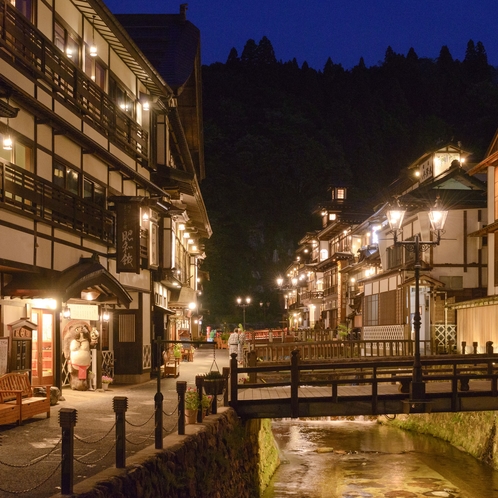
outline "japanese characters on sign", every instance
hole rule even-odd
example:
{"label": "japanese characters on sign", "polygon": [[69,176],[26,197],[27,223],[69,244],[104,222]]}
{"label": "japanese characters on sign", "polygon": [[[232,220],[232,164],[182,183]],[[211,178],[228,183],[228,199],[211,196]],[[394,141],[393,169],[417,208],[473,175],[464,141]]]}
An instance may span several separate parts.
{"label": "japanese characters on sign", "polygon": [[118,273],[124,272],[140,274],[140,206],[138,202],[119,202],[117,206],[117,267],[116,269]]}

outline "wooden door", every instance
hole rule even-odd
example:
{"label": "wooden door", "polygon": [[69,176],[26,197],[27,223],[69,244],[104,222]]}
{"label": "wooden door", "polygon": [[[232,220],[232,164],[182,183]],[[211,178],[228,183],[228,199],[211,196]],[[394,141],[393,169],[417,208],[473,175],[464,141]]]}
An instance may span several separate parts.
{"label": "wooden door", "polygon": [[32,385],[37,386],[53,384],[54,376],[54,346],[53,342],[54,334],[54,313],[47,310],[32,310],[32,321],[38,325],[37,329],[32,332]]}
{"label": "wooden door", "polygon": [[138,313],[135,311],[123,311],[113,313],[113,338],[114,360],[114,371],[115,375],[123,375],[140,374],[142,371],[142,347],[141,326]]}

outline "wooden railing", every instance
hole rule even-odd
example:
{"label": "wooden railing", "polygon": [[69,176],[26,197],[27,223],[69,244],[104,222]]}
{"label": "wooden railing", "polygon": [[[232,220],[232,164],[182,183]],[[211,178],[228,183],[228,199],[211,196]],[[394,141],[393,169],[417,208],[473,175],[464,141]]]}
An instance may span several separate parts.
{"label": "wooden railing", "polygon": [[148,133],[119,108],[95,82],[69,60],[62,51],[38,30],[8,2],[0,0],[0,46],[7,47],[8,53],[2,51],[2,57],[8,57],[9,61],[14,60],[36,78],[44,81],[51,89],[54,96],[91,124],[129,155],[140,160],[144,168],[148,165]]}
{"label": "wooden railing", "polygon": [[[307,413],[325,413],[336,409],[330,404],[349,403],[354,406],[353,414],[403,413],[402,403],[408,403],[413,411],[417,411],[417,403],[421,412],[427,410],[423,406],[426,400],[420,400],[416,403],[409,399],[409,385],[412,379],[413,358],[400,358],[355,359],[346,361],[312,362],[300,360],[299,351],[295,350],[287,363],[252,367],[239,367],[235,355],[230,359],[230,404],[241,416],[257,418],[277,416],[281,417],[290,416],[295,418]],[[498,393],[498,354],[478,355],[448,355],[425,357],[421,360],[423,373],[422,380],[429,386],[439,382],[442,388],[427,395],[427,400],[433,402],[436,411],[459,411],[462,407],[461,397],[479,399],[479,404],[475,404],[475,410],[489,410],[496,406]],[[329,394],[299,397],[299,389],[326,387]],[[384,405],[380,405],[379,387],[383,385],[400,383],[400,388],[382,395]],[[482,381],[479,392],[468,393],[470,380]],[[347,395],[339,395],[339,386],[354,386]],[[250,394],[240,399],[239,392],[249,390],[259,391]],[[386,405],[388,399],[393,400],[396,404]],[[289,391],[278,389],[273,391],[268,388],[285,388]],[[322,404],[322,408],[317,410],[316,404]],[[468,402],[464,410],[469,411]],[[284,391],[289,393],[287,397],[283,395]],[[301,409],[306,403],[307,409]],[[246,382],[240,383],[242,377]]]}
{"label": "wooden railing", "polygon": [[[410,340],[343,341],[337,340],[282,342],[257,340],[249,345],[250,351],[254,351],[258,361],[288,361],[293,350],[298,350],[302,359],[311,360],[325,360],[341,358],[382,357],[387,356],[391,357],[410,356],[414,354],[414,341]],[[422,355],[429,355],[437,353],[432,346],[431,341],[420,341],[421,345],[420,349]]]}
{"label": "wooden railing", "polygon": [[59,225],[70,230],[102,241],[110,245],[115,245],[116,220],[112,213],[58,187],[42,178],[16,166],[0,162],[0,204],[5,208],[27,212],[33,217],[53,225]]}

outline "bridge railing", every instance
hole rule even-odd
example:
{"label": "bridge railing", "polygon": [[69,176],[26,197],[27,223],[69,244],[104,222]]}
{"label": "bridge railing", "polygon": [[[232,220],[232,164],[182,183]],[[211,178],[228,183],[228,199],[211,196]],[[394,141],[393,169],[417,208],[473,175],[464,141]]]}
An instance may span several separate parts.
{"label": "bridge railing", "polygon": [[[277,402],[282,403],[291,402],[291,417],[299,417],[299,388],[305,386],[330,386],[328,399],[334,403],[338,403],[338,388],[342,385],[354,385],[371,386],[370,394],[373,415],[377,413],[378,393],[379,385],[384,383],[399,384],[398,392],[408,396],[412,379],[413,358],[407,357],[366,359],[362,358],[347,359],[343,361],[313,362],[300,359],[300,351],[296,349],[292,351],[290,361],[247,367],[238,367],[236,354],[232,354],[230,362],[230,405],[236,409],[239,402],[239,391],[246,390],[277,387],[291,388],[288,399],[279,394]],[[480,354],[428,356],[421,358],[423,374],[422,379],[425,383],[445,382],[450,386],[452,412],[457,410],[458,391],[469,391],[469,380],[486,380],[490,383],[485,391],[494,397],[498,396],[498,354]],[[252,396],[245,396],[246,400]]]}
{"label": "bridge railing", "polygon": [[[300,353],[300,358],[308,360],[325,360],[341,358],[353,358],[389,356],[391,357],[412,356],[414,352],[414,341],[410,340],[323,340],[325,341],[287,342],[257,341],[251,345],[251,351],[255,351],[257,361],[269,361],[269,362],[290,360],[292,351],[297,349]],[[420,350],[422,355],[430,355],[436,353],[430,340],[420,341]]]}

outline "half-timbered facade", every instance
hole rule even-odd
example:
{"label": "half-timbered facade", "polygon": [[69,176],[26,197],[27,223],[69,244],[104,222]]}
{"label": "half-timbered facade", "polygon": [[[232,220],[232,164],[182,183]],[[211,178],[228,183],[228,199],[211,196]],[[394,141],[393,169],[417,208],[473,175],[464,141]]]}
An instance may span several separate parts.
{"label": "half-timbered facade", "polygon": [[[212,233],[198,184],[204,176],[200,103],[199,50],[183,55],[191,92],[183,94],[183,87],[169,85],[101,0],[0,0],[0,236],[1,324],[0,335],[9,336],[8,325],[24,318],[38,325],[27,342],[16,344],[24,358],[11,368],[31,370],[33,383],[68,384],[67,355],[72,331],[83,324],[99,335],[93,368],[99,382],[101,365],[112,371],[117,382],[139,382],[147,379],[156,367],[153,338],[177,339],[178,325],[192,333],[192,315],[196,315],[199,265],[204,256],[201,240]],[[186,20],[184,10],[175,16],[194,33],[189,42],[199,45],[199,32]],[[169,50],[178,50],[181,40]]]}

